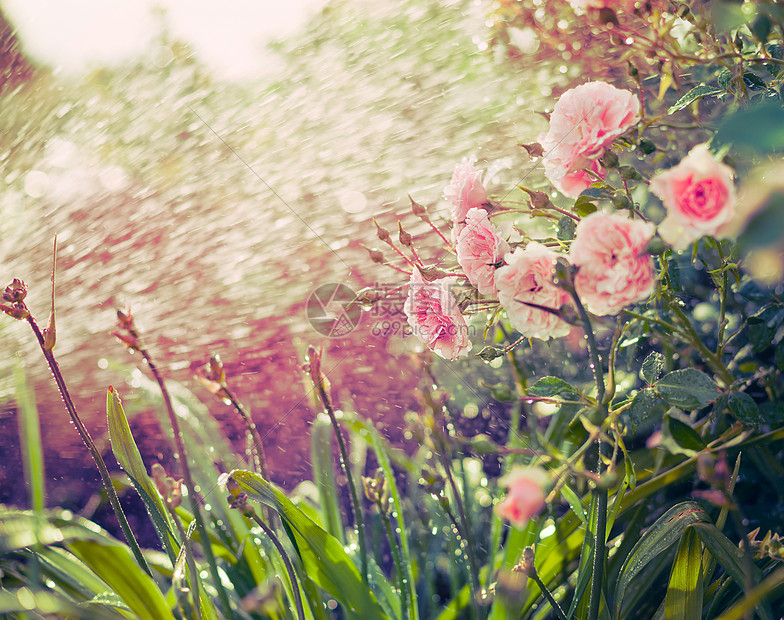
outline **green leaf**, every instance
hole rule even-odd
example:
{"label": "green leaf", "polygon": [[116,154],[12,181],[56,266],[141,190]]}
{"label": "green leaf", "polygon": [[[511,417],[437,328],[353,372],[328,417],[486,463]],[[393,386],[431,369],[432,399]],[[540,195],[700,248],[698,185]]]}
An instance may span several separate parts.
{"label": "green leaf", "polygon": [[596,211],[597,207],[595,203],[598,199],[591,196],[583,196],[578,197],[572,209],[581,217],[584,217]]}
{"label": "green leaf", "polygon": [[671,405],[687,410],[703,408],[719,396],[719,392],[712,380],[704,373],[691,367],[669,373],[659,380],[655,387],[659,395]]}
{"label": "green leaf", "polygon": [[675,418],[669,416],[665,416],[662,431],[662,446],[668,449],[671,454],[683,454],[689,456],[693,456],[698,452],[704,449],[705,445],[698,433],[688,425]]}
{"label": "green leaf", "polygon": [[545,397],[552,397],[564,393],[571,393],[578,394],[579,392],[572,386],[560,378],[552,376],[547,376],[540,379],[532,386],[527,390],[530,395]]}
{"label": "green leaf", "polygon": [[724,92],[724,89],[713,86],[703,84],[696,87],[691,90],[684,95],[674,104],[668,109],[667,114],[672,114],[685,108],[695,101],[707,96],[715,95]]}
{"label": "green leaf", "polygon": [[714,139],[714,145],[718,146],[728,144],[761,154],[780,152],[784,149],[784,108],[779,104],[770,102],[754,105],[741,109],[727,117],[721,124]]}
{"label": "green leaf", "polygon": [[629,554],[620,570],[616,591],[615,614],[618,618],[623,607],[624,597],[631,582],[650,562],[658,557],[680,539],[686,528],[696,523],[707,522],[708,517],[702,508],[694,502],[688,501],[676,505],[659,518],[643,535]]}
{"label": "green leaf", "polygon": [[30,493],[30,505],[37,512],[43,511],[45,503],[44,463],[40,429],[40,422],[33,391],[29,390],[26,382],[24,369],[20,357],[15,357],[13,365],[14,385],[14,395],[18,409],[18,421],[20,441],[23,457],[25,477]]}
{"label": "green leaf", "polygon": [[651,386],[660,376],[663,371],[665,359],[663,355],[654,351],[649,354],[642,363],[641,372],[644,379]]}
{"label": "green leaf", "polygon": [[[408,587],[413,588],[416,583],[412,566],[408,539],[409,531],[405,521],[402,499],[397,485],[395,472],[390,461],[390,452],[392,448],[373,425],[367,421],[357,417],[353,420],[347,420],[357,431],[358,435],[372,446],[379,465],[384,473],[392,504],[393,511],[396,515],[398,530],[397,534],[400,540],[400,548],[403,564],[403,570],[408,581]],[[409,619],[414,620],[419,620],[419,615],[415,593],[409,595]]]}
{"label": "green leaf", "polygon": [[299,555],[305,571],[313,582],[334,597],[343,606],[347,617],[354,619],[373,620],[383,620],[386,616],[368,585],[364,583],[357,568],[345,551],[342,544],[333,536],[318,526],[290,501],[286,495],[255,473],[242,470],[235,470],[229,475],[249,497],[269,505],[279,513],[285,524],[289,536]]}
{"label": "green leaf", "polygon": [[[588,586],[591,582],[593,561],[595,553],[596,531],[598,524],[598,493],[592,493],[587,523],[578,569],[574,595],[570,608],[567,613],[567,617],[572,617],[578,609],[586,608],[582,611],[587,611],[588,598],[585,594]],[[579,617],[584,617],[586,613],[582,613]]]}
{"label": "green leaf", "polygon": [[738,251],[745,254],[754,249],[772,246],[776,247],[782,242],[784,227],[784,191],[774,189],[768,197],[766,203],[754,214],[746,225],[745,230],[738,239]]}
{"label": "green leaf", "polygon": [[689,527],[681,539],[671,573],[664,608],[666,620],[693,620],[701,617],[702,613],[704,591],[702,580],[702,551],[699,537],[693,529]]}
{"label": "green leaf", "polygon": [[128,548],[118,542],[86,540],[74,540],[68,544],[71,551],[78,557],[112,589],[140,619],[161,620],[174,618],[163,595],[154,581],[136,563]]}
{"label": "green leaf", "polygon": [[[697,534],[711,554],[731,577],[743,592],[746,588],[746,575],[745,564],[741,552],[738,547],[729,540],[716,526],[709,522],[699,522],[692,526]],[[756,607],[763,620],[774,620],[766,604],[763,600]],[[758,567],[754,566],[752,578],[753,583],[758,583],[760,575]]]}
{"label": "green leaf", "polygon": [[341,513],[340,502],[340,493],[335,479],[333,455],[333,431],[331,423],[328,417],[323,413],[316,416],[311,427],[311,463],[313,479],[318,491],[319,502],[322,509],[323,524],[328,532],[339,540],[341,544],[345,544],[344,526]]}
{"label": "green leaf", "polygon": [[574,238],[576,227],[576,222],[572,217],[564,216],[558,221],[557,228],[557,238],[562,241],[568,241]]}
{"label": "green leaf", "polygon": [[174,525],[155,486],[147,474],[145,466],[132,433],[118,393],[111,386],[107,391],[107,414],[108,428],[112,450],[118,462],[128,475],[134,487],[141,497],[152,520],[158,535],[171,559],[176,558],[178,543],[173,534]]}
{"label": "green leaf", "polygon": [[759,408],[754,400],[747,394],[743,392],[731,392],[729,396],[728,407],[735,418],[741,422],[752,425],[758,425],[761,421]]}
{"label": "green leaf", "polygon": [[654,407],[655,401],[655,395],[653,389],[649,388],[645,388],[637,392],[634,397],[628,412],[632,425],[636,427],[646,421]]}

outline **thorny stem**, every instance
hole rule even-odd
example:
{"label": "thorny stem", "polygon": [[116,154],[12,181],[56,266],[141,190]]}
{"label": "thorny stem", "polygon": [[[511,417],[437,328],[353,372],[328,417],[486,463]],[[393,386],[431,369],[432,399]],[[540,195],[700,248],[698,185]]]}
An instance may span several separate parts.
{"label": "thorny stem", "polygon": [[80,418],[77,412],[66,385],[58,364],[51,349],[45,347],[45,338],[32,315],[28,314],[27,319],[38,341],[45,358],[55,379],[60,395],[73,422],[83,441],[89,450],[98,469],[110,503],[115,513],[122,531],[135,557],[137,562],[148,575],[153,576],[135,537],[125,516],[117,495],[109,472],[100,452],[86,427]]}
{"label": "thorny stem", "polygon": [[[227,594],[222,584],[216,561],[207,529],[201,511],[196,489],[187,459],[187,455],[178,419],[174,411],[170,396],[163,378],[146,349],[140,345],[136,347],[147,364],[161,391],[172,429],[185,483],[188,489],[188,496],[199,533],[202,550],[209,566],[212,578],[225,614],[230,618],[234,617]],[[134,328],[128,328],[129,334],[139,340],[139,335]]]}
{"label": "thorny stem", "polygon": [[357,530],[363,581],[368,583],[368,563],[365,539],[365,528],[364,519],[350,466],[350,462],[341,430],[336,418],[330,399],[326,392],[322,381],[318,381],[316,386],[320,399],[328,414],[337,438],[339,448],[341,464],[347,479],[353,507]]}
{"label": "thorny stem", "polygon": [[255,512],[252,508],[248,507],[242,511],[260,527],[273,543],[277,550],[284,564],[288,574],[294,596],[294,600],[297,612],[297,616],[299,620],[305,620],[305,615],[299,585],[294,568],[288,555],[274,532]]}

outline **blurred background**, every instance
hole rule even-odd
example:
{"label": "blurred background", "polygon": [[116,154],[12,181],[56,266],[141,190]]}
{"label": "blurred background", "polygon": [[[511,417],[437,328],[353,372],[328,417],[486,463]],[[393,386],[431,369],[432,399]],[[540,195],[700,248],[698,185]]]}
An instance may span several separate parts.
{"label": "blurred background", "polygon": [[[532,164],[517,142],[533,142],[547,127],[540,114],[580,71],[567,53],[543,60],[534,30],[515,29],[501,45],[491,45],[498,5],[480,0],[316,0],[203,2],[162,0],[111,6],[96,0],[3,0],[0,4],[0,280],[23,279],[29,284],[28,303],[39,324],[48,316],[52,238],[59,235],[57,357],[86,425],[108,454],[104,391],[111,384],[122,394],[146,463],[171,461],[170,443],[151,411],[158,405],[140,362],[112,337],[116,309],[129,307],[166,376],[201,400],[241,452],[242,425],[231,409],[192,379],[211,353],[220,353],[237,396],[250,408],[262,434],[273,481],[289,487],[310,476],[308,427],[314,414],[309,388],[300,367],[308,344],[325,347],[325,363],[338,405],[380,422],[388,438],[404,441],[404,413],[417,407],[412,390],[422,376],[418,342],[401,336],[404,319],[363,314],[357,327],[342,337],[328,338],[312,327],[305,313],[309,296],[320,284],[342,283],[354,290],[376,283],[394,287],[407,280],[403,274],[372,264],[364,247],[378,247],[372,216],[391,229],[400,217],[420,247],[437,247],[437,240],[410,211],[409,194],[430,208],[438,224],[450,213],[440,196],[461,158],[475,155],[491,193],[503,195],[529,174]],[[0,316],[0,502],[26,505],[15,409],[13,365],[22,366],[41,413],[49,503],[87,512],[99,484],[97,473],[68,418],[28,325]],[[495,424],[486,398],[445,370],[464,410],[489,428]],[[475,377],[483,372],[482,362],[473,358],[457,368]],[[537,169],[525,181],[531,187],[542,177]]]}

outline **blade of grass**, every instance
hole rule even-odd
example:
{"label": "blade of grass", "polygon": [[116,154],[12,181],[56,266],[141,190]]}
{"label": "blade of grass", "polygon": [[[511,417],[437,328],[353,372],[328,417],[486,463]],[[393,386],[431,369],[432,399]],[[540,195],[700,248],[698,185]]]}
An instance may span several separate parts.
{"label": "blade of grass", "polygon": [[15,356],[13,366],[15,397],[18,409],[17,416],[23,460],[25,479],[29,490],[31,508],[38,513],[43,512],[45,505],[45,497],[44,466],[39,417],[33,393],[27,386],[25,374],[20,358]]}
{"label": "blade of grass", "polygon": [[688,528],[681,538],[675,560],[673,564],[666,595],[664,608],[666,620],[693,620],[701,617],[703,605],[704,592],[702,578],[702,550],[699,538],[693,528]]}

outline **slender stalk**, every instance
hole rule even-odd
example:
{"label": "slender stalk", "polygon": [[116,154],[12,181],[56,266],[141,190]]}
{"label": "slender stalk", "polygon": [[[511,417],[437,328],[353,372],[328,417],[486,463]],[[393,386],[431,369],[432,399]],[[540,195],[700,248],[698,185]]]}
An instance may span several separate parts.
{"label": "slender stalk", "polygon": [[365,529],[364,518],[352,474],[346,446],[330,400],[327,394],[322,381],[318,381],[316,385],[319,397],[327,412],[330,419],[337,438],[339,448],[341,465],[346,476],[351,497],[357,530],[363,581],[368,583],[368,563],[365,539]]}
{"label": "slender stalk", "polygon": [[[597,500],[597,520],[594,541],[594,548],[589,606],[587,618],[591,620],[598,620],[601,597],[606,550],[605,539],[606,535],[608,493],[607,488],[596,488],[592,489],[592,494]],[[607,413],[607,406],[605,402],[605,386],[601,361],[590,319],[577,294],[573,290],[571,294],[581,318],[588,344],[589,354],[597,389],[597,400],[606,417]],[[599,440],[597,460],[597,474],[602,474],[602,466],[603,446],[599,435]]]}
{"label": "slender stalk", "polygon": [[729,371],[718,356],[707,348],[696,331],[688,318],[675,301],[671,299],[670,307],[689,337],[689,343],[697,349],[714,372],[720,377],[727,387],[731,386],[735,380],[734,376]]}
{"label": "slender stalk", "polygon": [[531,577],[539,587],[542,593],[548,601],[559,620],[567,620],[567,616],[539,576],[537,571],[534,569],[531,574]]}
{"label": "slender stalk", "polygon": [[251,455],[256,470],[265,480],[269,480],[266,465],[266,461],[263,448],[263,441],[254,422],[250,416],[228,387],[224,384],[222,387],[223,391],[245,423],[246,429],[252,438]]}
{"label": "slender stalk", "polygon": [[74,425],[88,449],[98,469],[110,503],[115,513],[122,531],[135,557],[137,562],[148,575],[153,576],[143,555],[136,539],[125,516],[117,495],[109,472],[100,452],[86,427],[79,416],[72,400],[57,362],[51,349],[46,347],[44,336],[32,315],[28,314],[27,319],[37,339],[55,380],[62,399]]}
{"label": "slender stalk", "polygon": [[402,562],[395,535],[394,534],[389,516],[384,506],[378,505],[379,509],[393,556],[400,591],[401,601],[401,619],[408,620],[409,616],[409,593],[406,576],[403,570]]}
{"label": "slender stalk", "polygon": [[449,482],[458,512],[458,518],[453,520],[464,543],[468,557],[469,571],[473,592],[478,593],[481,587],[479,579],[479,574],[478,565],[470,536],[470,532],[467,528],[468,522],[459,490],[452,474],[451,467],[445,450],[441,449],[439,454]]}
{"label": "slender stalk", "polygon": [[294,568],[288,555],[274,532],[255,512],[252,508],[248,507],[242,511],[257,524],[271,540],[280,555],[288,574],[294,597],[298,620],[305,620],[305,615],[299,585]]}
{"label": "slender stalk", "polygon": [[[196,489],[187,459],[187,455],[178,420],[174,411],[170,396],[162,376],[153,361],[148,351],[139,344],[137,348],[150,369],[161,390],[165,405],[174,434],[175,443],[182,469],[183,478],[188,490],[188,496],[199,533],[202,549],[206,560],[209,566],[212,578],[225,614],[230,618],[234,617],[227,594],[221,580],[208,532],[202,515],[199,501],[196,495]],[[140,335],[132,328],[128,331],[138,341]]]}
{"label": "slender stalk", "polygon": [[181,538],[185,550],[186,558],[186,562],[190,576],[189,582],[194,596],[194,606],[198,619],[201,620],[201,588],[199,576],[190,544],[190,540],[181,523],[176,511],[170,502],[164,500],[168,511],[172,519]]}

